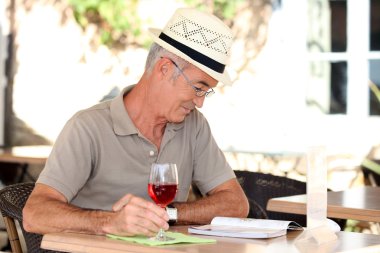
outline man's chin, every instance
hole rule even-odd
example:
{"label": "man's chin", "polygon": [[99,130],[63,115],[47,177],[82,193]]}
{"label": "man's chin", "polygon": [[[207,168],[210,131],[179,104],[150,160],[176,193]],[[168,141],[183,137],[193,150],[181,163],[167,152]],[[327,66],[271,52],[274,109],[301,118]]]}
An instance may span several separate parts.
{"label": "man's chin", "polygon": [[181,123],[182,123],[188,115],[185,115],[181,117],[176,117],[176,118],[169,121],[171,123],[178,123],[176,124]]}

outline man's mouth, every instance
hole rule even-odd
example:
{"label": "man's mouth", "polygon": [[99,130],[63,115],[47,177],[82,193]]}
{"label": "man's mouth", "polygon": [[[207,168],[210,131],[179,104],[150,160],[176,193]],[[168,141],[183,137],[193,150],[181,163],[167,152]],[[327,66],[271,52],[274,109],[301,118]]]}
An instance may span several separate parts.
{"label": "man's mouth", "polygon": [[191,111],[192,110],[185,107],[182,108],[185,110],[186,114],[189,114]]}

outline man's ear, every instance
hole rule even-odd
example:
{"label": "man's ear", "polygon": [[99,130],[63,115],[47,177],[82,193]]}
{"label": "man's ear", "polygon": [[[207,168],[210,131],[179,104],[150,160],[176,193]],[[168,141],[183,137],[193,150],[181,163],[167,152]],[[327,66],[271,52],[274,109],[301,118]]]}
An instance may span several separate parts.
{"label": "man's ear", "polygon": [[157,61],[155,67],[154,66],[154,71],[155,71],[157,75],[159,75],[162,79],[167,78],[167,76],[169,69],[169,65],[168,61],[164,59],[161,59]]}
{"label": "man's ear", "polygon": [[168,64],[164,64],[161,69],[161,71],[162,71],[165,76],[168,70]]}

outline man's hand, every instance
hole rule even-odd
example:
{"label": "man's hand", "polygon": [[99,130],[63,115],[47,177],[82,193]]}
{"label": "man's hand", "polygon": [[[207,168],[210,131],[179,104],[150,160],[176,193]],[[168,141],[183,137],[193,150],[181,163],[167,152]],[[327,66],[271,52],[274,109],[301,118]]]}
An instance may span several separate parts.
{"label": "man's hand", "polygon": [[131,194],[127,194],[113,205],[113,211],[115,212],[115,216],[111,220],[109,224],[104,228],[107,233],[109,233],[126,236],[139,235],[153,236],[162,228],[166,230],[170,227],[167,222],[169,218],[164,208],[161,208],[153,203],[139,197],[137,197]]}

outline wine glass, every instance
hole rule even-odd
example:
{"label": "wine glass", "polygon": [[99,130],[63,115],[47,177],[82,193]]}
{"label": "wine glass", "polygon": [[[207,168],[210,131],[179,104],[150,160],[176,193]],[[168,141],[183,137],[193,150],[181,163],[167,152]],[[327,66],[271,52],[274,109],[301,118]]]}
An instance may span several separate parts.
{"label": "wine glass", "polygon": [[[164,164],[153,163],[151,168],[148,186],[148,193],[155,203],[162,208],[164,208],[174,200],[177,191],[178,185],[178,176],[176,164],[170,163],[162,163]],[[161,241],[166,241],[173,240],[175,239],[167,237],[162,227],[156,236],[156,240]]]}

